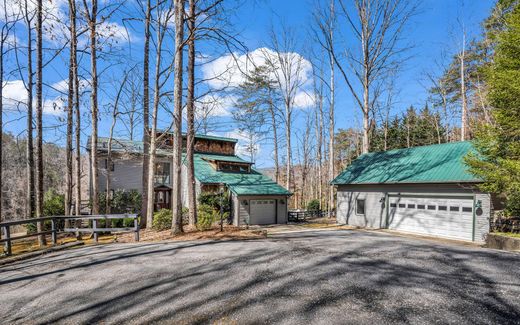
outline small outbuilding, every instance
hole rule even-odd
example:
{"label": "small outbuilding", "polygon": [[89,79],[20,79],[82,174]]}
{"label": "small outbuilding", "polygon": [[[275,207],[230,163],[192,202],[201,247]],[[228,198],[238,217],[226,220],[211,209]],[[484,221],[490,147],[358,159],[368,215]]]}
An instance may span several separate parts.
{"label": "small outbuilding", "polygon": [[384,228],[418,234],[470,241],[483,242],[489,230],[489,220],[492,209],[492,195],[480,191],[476,186],[483,181],[470,173],[463,158],[474,149],[471,142],[455,142],[449,143],[363,154],[331,182],[337,187],[337,223],[372,228]]}

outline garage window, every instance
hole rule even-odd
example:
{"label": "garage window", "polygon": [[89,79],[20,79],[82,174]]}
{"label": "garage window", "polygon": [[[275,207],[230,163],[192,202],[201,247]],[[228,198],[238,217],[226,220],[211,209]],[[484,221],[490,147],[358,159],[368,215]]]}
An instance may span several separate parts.
{"label": "garage window", "polygon": [[395,208],[397,207],[397,204],[395,203],[390,203],[390,207]]}
{"label": "garage window", "polygon": [[443,206],[439,205],[438,210],[441,211],[447,211],[447,206]]}
{"label": "garage window", "polygon": [[436,206],[434,205],[428,205],[427,208],[429,210],[436,210]]}
{"label": "garage window", "polygon": [[361,215],[365,215],[365,200],[363,199],[357,199],[356,202],[356,214]]}
{"label": "garage window", "polygon": [[471,213],[472,211],[472,207],[462,207],[462,212],[467,212]]}
{"label": "garage window", "polygon": [[422,204],[418,205],[417,204],[417,209],[421,209],[424,210],[425,209],[425,205],[420,205]]}
{"label": "garage window", "polygon": [[459,207],[457,206],[450,206],[450,211],[453,212],[457,212],[459,211]]}
{"label": "garage window", "polygon": [[416,205],[415,207],[415,204],[408,204],[408,208],[415,209]]}
{"label": "garage window", "polygon": [[404,204],[399,204],[399,208],[404,208],[407,206]]}

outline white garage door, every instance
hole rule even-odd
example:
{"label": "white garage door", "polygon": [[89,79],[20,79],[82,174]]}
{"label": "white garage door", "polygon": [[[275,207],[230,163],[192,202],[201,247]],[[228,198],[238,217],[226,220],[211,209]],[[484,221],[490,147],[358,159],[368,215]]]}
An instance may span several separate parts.
{"label": "white garage door", "polygon": [[276,200],[250,200],[250,223],[254,225],[272,224],[276,223]]}
{"label": "white garage door", "polygon": [[392,195],[389,199],[390,204],[388,212],[388,228],[401,231],[443,237],[456,239],[469,240],[473,240],[473,199],[469,197],[467,198],[443,198],[409,197],[404,196],[392,197]]}

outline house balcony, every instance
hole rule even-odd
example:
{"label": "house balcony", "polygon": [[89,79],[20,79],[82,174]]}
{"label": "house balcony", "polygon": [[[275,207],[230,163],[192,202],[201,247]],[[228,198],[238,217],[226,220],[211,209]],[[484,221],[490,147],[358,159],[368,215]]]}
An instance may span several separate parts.
{"label": "house balcony", "polygon": [[154,186],[168,185],[169,187],[171,184],[171,179],[170,175],[155,175],[154,178]]}

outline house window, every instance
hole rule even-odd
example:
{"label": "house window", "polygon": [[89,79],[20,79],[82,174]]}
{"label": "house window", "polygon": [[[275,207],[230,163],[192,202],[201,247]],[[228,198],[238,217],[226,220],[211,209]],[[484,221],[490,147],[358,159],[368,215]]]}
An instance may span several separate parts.
{"label": "house window", "polygon": [[365,200],[363,199],[357,199],[356,202],[356,214],[361,215],[365,215]]}
{"label": "house window", "polygon": [[156,166],[154,178],[154,183],[157,184],[170,184],[170,163],[166,162],[158,162],[160,163],[156,163]]}
{"label": "house window", "polygon": [[[105,159],[104,162],[105,167],[104,167],[107,171],[108,169],[108,159]],[[115,166],[113,161],[112,160],[111,165],[110,171],[114,171],[114,166]]]}

